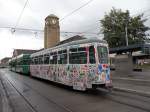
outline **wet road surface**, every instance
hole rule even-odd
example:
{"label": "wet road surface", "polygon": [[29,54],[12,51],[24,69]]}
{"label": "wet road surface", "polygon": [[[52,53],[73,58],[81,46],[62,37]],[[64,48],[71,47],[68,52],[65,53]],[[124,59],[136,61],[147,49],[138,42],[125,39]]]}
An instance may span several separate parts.
{"label": "wet road surface", "polygon": [[35,79],[37,78],[32,78],[28,76],[20,75],[16,73],[14,73],[6,69],[2,69],[1,71],[0,69],[0,76],[1,82],[4,87],[9,99],[9,104],[12,110],[12,112],[103,112],[150,112],[150,98],[134,94],[121,92],[114,91],[111,93],[106,92],[99,89],[97,90],[89,90],[85,92],[75,91],[68,87],[55,84],[51,82],[40,80]]}

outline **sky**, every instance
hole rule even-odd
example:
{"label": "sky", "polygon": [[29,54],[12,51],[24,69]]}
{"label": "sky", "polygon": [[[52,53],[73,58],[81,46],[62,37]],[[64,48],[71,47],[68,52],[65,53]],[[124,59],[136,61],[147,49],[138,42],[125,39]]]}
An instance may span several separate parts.
{"label": "sky", "polygon": [[[150,0],[93,0],[88,4],[79,10],[78,10],[71,15],[69,16],[65,16],[67,15],[78,8],[90,1],[90,0],[28,0],[27,4],[19,20],[19,22],[17,22],[26,1],[27,0],[0,0],[0,59],[4,58],[5,57],[11,57],[14,49],[39,49],[43,48],[44,44],[43,39],[44,36],[42,31],[44,27],[44,22],[46,17],[50,14],[54,14],[59,17],[60,21],[60,28],[61,32],[88,32],[84,34],[80,33],[72,34],[65,33],[61,33],[60,39],[63,40],[77,34],[89,37],[94,37],[102,39],[103,35],[87,34],[90,32],[95,33],[99,33],[100,31],[100,24],[99,20],[103,19],[104,15],[107,13],[114,7],[117,9],[122,9],[123,11],[128,10],[130,11],[131,16],[136,16],[134,15],[140,14],[144,12],[144,17],[148,17],[148,21],[144,24],[150,27]],[[18,28],[31,29],[42,30],[37,32],[29,30],[20,31],[22,30],[17,30],[13,33],[12,34],[11,29],[7,28],[3,28],[6,27],[14,27]]]}

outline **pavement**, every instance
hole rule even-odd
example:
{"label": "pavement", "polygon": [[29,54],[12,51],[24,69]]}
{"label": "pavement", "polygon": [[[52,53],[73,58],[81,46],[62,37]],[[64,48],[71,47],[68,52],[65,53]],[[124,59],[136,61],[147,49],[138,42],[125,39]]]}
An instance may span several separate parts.
{"label": "pavement", "polygon": [[143,72],[135,72],[133,71],[132,73],[128,74],[118,73],[114,71],[112,71],[113,81],[114,90],[119,91],[129,92],[132,93],[145,96],[148,97],[150,97],[150,70],[147,70]]}

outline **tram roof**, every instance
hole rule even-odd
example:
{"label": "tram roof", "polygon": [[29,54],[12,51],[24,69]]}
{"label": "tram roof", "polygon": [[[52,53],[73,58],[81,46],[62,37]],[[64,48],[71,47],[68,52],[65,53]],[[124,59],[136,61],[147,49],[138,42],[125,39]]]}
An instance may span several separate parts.
{"label": "tram roof", "polygon": [[31,57],[34,56],[32,57],[42,55],[48,53],[48,52],[56,49],[65,48],[69,46],[82,44],[95,43],[100,43],[106,45],[108,45],[106,41],[105,40],[95,39],[96,38],[88,39],[87,38],[85,39],[72,41],[67,43],[55,46],[51,48],[48,48],[38,52],[31,54]]}
{"label": "tram roof", "polygon": [[30,54],[21,54],[17,56],[10,59],[10,61],[12,61],[23,57],[24,56],[30,56]]}

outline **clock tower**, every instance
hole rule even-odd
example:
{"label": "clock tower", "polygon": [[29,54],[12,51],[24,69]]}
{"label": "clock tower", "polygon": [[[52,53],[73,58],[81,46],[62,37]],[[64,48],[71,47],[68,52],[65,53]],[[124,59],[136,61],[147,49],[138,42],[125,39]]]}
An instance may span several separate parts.
{"label": "clock tower", "polygon": [[48,48],[52,47],[57,44],[60,40],[60,31],[59,22],[59,18],[56,16],[52,14],[50,15],[45,18],[45,22],[44,35],[44,47],[45,49]]}

